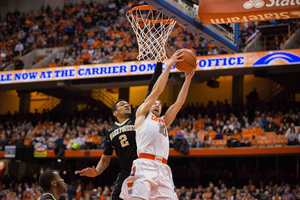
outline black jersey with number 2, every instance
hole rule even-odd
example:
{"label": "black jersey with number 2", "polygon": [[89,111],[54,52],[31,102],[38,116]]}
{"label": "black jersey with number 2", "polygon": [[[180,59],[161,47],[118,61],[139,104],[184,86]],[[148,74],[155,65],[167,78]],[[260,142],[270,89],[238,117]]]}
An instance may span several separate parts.
{"label": "black jersey with number 2", "polygon": [[132,164],[132,163],[136,158],[137,160],[137,149],[135,137],[136,134],[135,129],[135,124],[136,114],[137,113],[133,112],[131,117],[126,120],[122,123],[121,124],[116,122],[116,123],[107,130],[106,137],[106,141],[104,149],[104,155],[112,155],[114,149],[116,153],[120,160],[121,166],[121,173],[123,173],[129,175],[131,170]]}
{"label": "black jersey with number 2", "polygon": [[[121,173],[128,175],[130,174],[133,161],[137,158],[137,149],[135,137],[136,136],[135,127],[136,113],[137,109],[131,114],[133,115],[122,123],[116,123],[111,127],[107,131],[106,136],[106,140],[104,150],[104,155],[112,155],[114,149],[121,162]],[[156,81],[162,72],[162,63],[158,62],[149,84],[148,91],[146,98],[149,95]]]}

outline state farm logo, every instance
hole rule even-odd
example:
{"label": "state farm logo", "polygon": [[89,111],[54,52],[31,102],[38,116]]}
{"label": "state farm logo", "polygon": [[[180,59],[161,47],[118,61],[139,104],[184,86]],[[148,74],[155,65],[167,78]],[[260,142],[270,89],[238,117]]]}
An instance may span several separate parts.
{"label": "state farm logo", "polygon": [[264,6],[268,7],[266,8],[275,7],[285,7],[288,9],[296,9],[297,6],[299,9],[300,4],[300,0],[247,0],[243,5],[244,8],[246,9],[250,9],[254,7],[255,8],[261,8]]}
{"label": "state farm logo", "polygon": [[47,146],[45,145],[41,145],[43,146],[35,146],[35,151],[38,152],[43,152],[47,150]]}
{"label": "state farm logo", "polygon": [[250,9],[254,7],[256,8],[260,8],[264,6],[265,2],[262,0],[250,0],[246,2],[243,4],[243,7],[246,9]]}

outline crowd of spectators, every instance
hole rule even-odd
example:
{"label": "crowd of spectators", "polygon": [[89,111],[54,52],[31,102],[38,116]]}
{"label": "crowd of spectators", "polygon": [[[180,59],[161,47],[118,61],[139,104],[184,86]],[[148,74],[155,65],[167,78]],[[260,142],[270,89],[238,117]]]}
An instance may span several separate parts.
{"label": "crowd of spectators", "polygon": [[[296,145],[300,144],[299,124],[300,115],[299,106],[299,102],[264,103],[264,102],[255,103],[257,98],[255,90],[247,97],[251,100],[245,105],[238,105],[230,106],[226,99],[224,103],[217,101],[215,105],[211,100],[205,107],[203,104],[196,103],[196,105],[187,103],[187,105],[183,108],[169,128],[170,146],[175,148],[175,143],[184,139],[188,142],[190,148],[194,148],[209,147],[212,141],[217,140],[226,140],[227,147],[249,147],[261,136],[267,136],[267,133],[271,132],[275,135],[280,136],[287,145]],[[105,140],[106,131],[114,122],[111,115],[103,115],[96,110],[88,109],[81,111],[64,111],[60,109],[57,111],[57,115],[44,111],[42,114],[36,113],[29,114],[20,118],[18,113],[4,115],[0,117],[0,144],[2,148],[6,145],[33,145],[37,143],[43,143],[48,145],[48,149],[55,149],[56,146],[62,146],[66,149],[72,150],[72,143],[78,143],[81,149],[103,149]],[[163,114],[168,107],[164,105],[162,109]]]}
{"label": "crowd of spectators", "polygon": [[[194,187],[188,188],[184,186],[179,187],[175,190],[179,200],[300,200],[300,189],[299,185],[291,186],[282,182],[280,184],[275,184],[271,181],[266,186],[262,180],[259,185],[254,185],[251,179],[248,184],[242,188],[238,188],[234,185],[230,188],[220,179],[216,185],[210,181],[207,187],[200,185]],[[72,182],[71,184],[67,184],[68,191],[61,196],[60,200],[109,200],[111,193],[114,189],[116,185],[102,187],[90,182],[84,185],[80,178],[77,182]],[[43,191],[36,181],[31,184],[11,181],[6,183],[0,182],[0,200],[35,200],[39,198],[43,195]]]}
{"label": "crowd of spectators", "polygon": [[[6,67],[12,63],[14,58],[24,54],[35,48],[46,48],[58,46],[67,46],[71,45],[79,48],[75,51],[80,50],[82,44],[87,44],[88,49],[92,43],[91,39],[98,41],[92,45],[96,48],[100,42],[106,40],[110,42],[111,36],[113,36],[113,31],[124,26],[125,20],[124,8],[126,9],[136,5],[130,1],[109,1],[107,4],[94,2],[86,3],[83,0],[81,4],[72,4],[64,6],[62,9],[58,8],[53,9],[49,5],[45,8],[43,5],[37,13],[33,11],[27,13],[21,12],[16,9],[14,12],[8,11],[7,15],[0,19],[0,53],[1,55],[0,62],[2,69]],[[91,31],[91,28],[97,25],[101,27],[98,31]],[[108,29],[112,29],[108,32],[112,33],[110,36],[106,36]]]}
{"label": "crowd of spectators", "polygon": [[[0,65],[2,70],[14,62],[16,69],[23,68],[24,64],[20,63],[20,57],[35,48],[48,48],[62,46],[62,50],[51,63],[49,67],[72,65],[94,64],[135,60],[138,53],[138,49],[136,37],[130,25],[127,21],[125,14],[129,9],[135,6],[144,4],[144,1],[113,1],[111,0],[106,3],[98,3],[94,2],[77,4],[73,4],[65,5],[62,9],[58,8],[53,9],[49,5],[46,7],[42,6],[38,12],[21,12],[16,9],[14,12],[8,11],[7,15],[0,19]],[[179,26],[175,26],[169,37],[167,49],[168,56],[171,56],[177,49],[186,48],[193,50],[198,55],[207,55],[224,53],[217,47],[200,36],[195,36],[190,31]],[[246,23],[241,25],[240,32],[240,45],[242,50],[246,44],[246,40],[252,35],[255,30],[256,23]]]}

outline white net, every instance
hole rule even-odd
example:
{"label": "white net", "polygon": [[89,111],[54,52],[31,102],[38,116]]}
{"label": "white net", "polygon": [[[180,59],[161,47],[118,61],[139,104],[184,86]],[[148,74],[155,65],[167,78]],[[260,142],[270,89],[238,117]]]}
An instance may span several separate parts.
{"label": "white net", "polygon": [[139,49],[139,53],[137,57],[138,60],[156,60],[162,62],[167,59],[166,52],[166,42],[172,30],[176,23],[174,20],[164,15],[160,11],[146,9],[146,10],[142,9],[143,6],[139,8],[135,8],[132,10],[128,11],[126,15],[129,22],[130,22],[133,29],[136,35]]}

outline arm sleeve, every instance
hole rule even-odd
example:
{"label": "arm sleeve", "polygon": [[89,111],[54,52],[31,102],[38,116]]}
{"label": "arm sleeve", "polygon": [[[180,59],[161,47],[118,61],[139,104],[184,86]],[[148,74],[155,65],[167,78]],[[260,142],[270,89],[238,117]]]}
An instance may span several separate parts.
{"label": "arm sleeve", "polygon": [[103,154],[106,155],[112,155],[113,153],[113,146],[112,148],[111,143],[108,132],[106,135],[106,141],[105,142]]}
{"label": "arm sleeve", "polygon": [[157,80],[162,72],[162,64],[161,62],[157,62],[157,63],[154,74],[153,74],[149,84],[147,94],[145,98],[146,99],[150,94]]}

